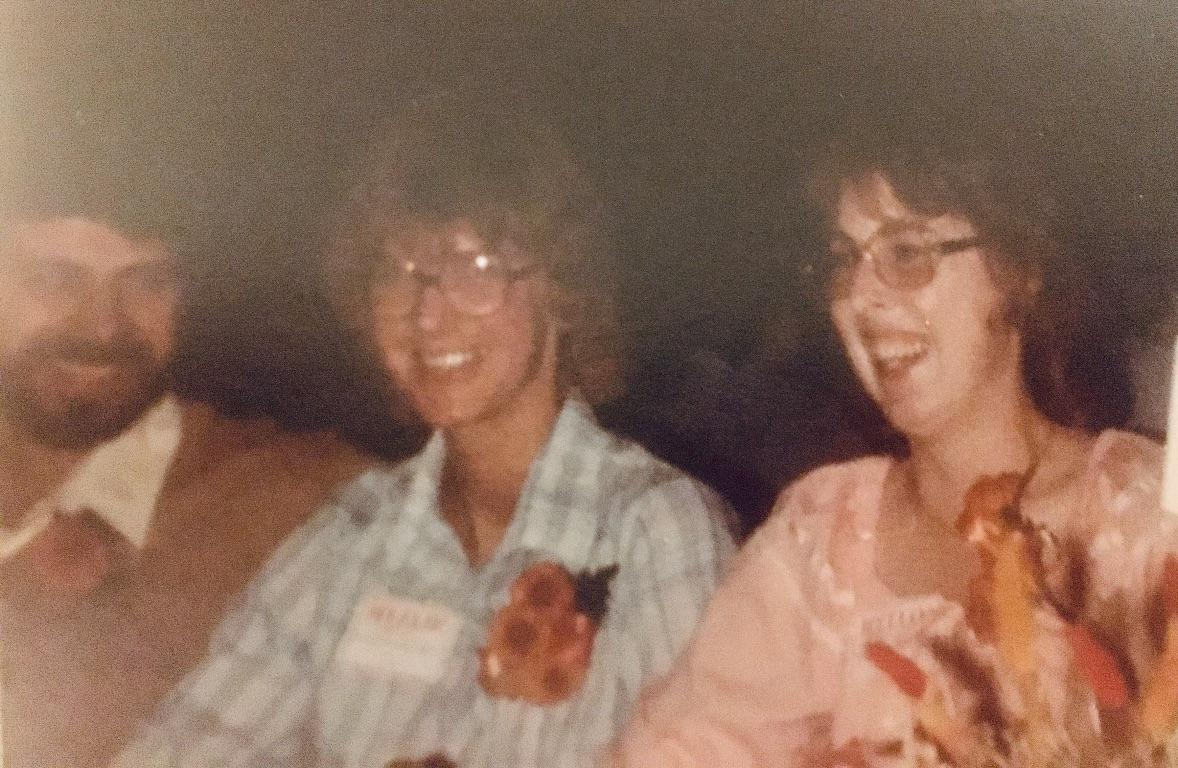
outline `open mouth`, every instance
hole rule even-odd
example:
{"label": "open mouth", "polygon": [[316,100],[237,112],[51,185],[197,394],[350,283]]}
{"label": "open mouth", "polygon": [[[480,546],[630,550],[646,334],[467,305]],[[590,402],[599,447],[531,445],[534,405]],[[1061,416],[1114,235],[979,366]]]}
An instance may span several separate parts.
{"label": "open mouth", "polygon": [[901,382],[928,357],[931,351],[931,344],[926,334],[911,329],[899,327],[882,327],[869,325],[861,329],[863,348],[878,380],[883,385],[894,385]]}
{"label": "open mouth", "polygon": [[420,364],[427,372],[443,374],[458,371],[475,362],[477,356],[471,351],[463,350],[461,351],[447,351],[420,353],[418,357]]}
{"label": "open mouth", "polygon": [[927,344],[921,341],[881,341],[871,345],[869,353],[873,363],[880,374],[886,376],[895,376],[905,373],[922,360],[928,354],[929,348]]}

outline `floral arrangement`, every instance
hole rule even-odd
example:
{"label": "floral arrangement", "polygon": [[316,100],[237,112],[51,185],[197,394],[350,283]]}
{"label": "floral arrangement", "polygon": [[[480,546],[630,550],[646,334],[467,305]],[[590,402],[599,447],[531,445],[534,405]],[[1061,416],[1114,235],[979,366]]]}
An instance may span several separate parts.
{"label": "floral arrangement", "polygon": [[479,683],[490,696],[523,700],[538,705],[550,705],[565,700],[582,686],[587,671],[596,633],[607,609],[610,583],[617,571],[617,566],[575,576],[562,566],[550,561],[541,561],[524,570],[510,586],[508,602],[491,621],[485,646],[480,651]]}
{"label": "floral arrangement", "polygon": [[[1045,563],[1059,563],[1061,549],[1050,533],[1023,517],[1019,504],[1027,476],[1006,474],[981,478],[969,491],[957,526],[976,549],[983,568],[974,581],[965,614],[969,632],[978,642],[931,648],[937,669],[928,669],[884,642],[867,642],[864,655],[911,701],[917,734],[926,749],[914,765],[950,765],[962,768],[1047,768],[1082,765],[1126,767],[1164,765],[1166,746],[1178,725],[1178,559],[1170,555],[1164,566],[1157,607],[1165,627],[1163,643],[1147,675],[1136,681],[1128,664],[1121,661],[1128,653],[1102,638],[1098,629],[1084,621],[1069,600],[1058,598],[1048,584]],[[941,682],[948,679],[967,689],[964,696]]]}

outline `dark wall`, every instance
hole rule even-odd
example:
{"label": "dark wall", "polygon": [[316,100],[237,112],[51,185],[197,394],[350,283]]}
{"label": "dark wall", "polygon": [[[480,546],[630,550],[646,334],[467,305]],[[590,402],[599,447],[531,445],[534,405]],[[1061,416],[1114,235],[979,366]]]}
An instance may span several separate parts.
{"label": "dark wall", "polygon": [[[1000,124],[1045,147],[1055,158],[1061,191],[1082,234],[1080,254],[1106,275],[1111,306],[1132,307],[1133,322],[1147,322],[1149,294],[1132,276],[1172,261],[1157,244],[1178,210],[1178,10],[1170,3],[994,2],[471,2],[139,2],[9,2],[1,6],[6,183],[75,175],[79,166],[133,178],[144,201],[185,224],[181,240],[195,289],[183,371],[186,387],[238,411],[268,411],[305,426],[345,424],[379,442],[387,431],[369,376],[346,348],[318,293],[314,257],[320,222],[359,143],[404,100],[442,89],[467,88],[497,100],[524,99],[549,111],[593,170],[617,214],[617,243],[625,274],[622,302],[635,343],[638,388],[656,400],[666,385],[658,373],[686,360],[717,359],[737,371],[750,359],[771,372],[775,346],[790,351],[815,325],[795,271],[809,253],[805,214],[798,202],[798,148],[847,123],[904,120]],[[809,383],[822,390],[826,372]]]}

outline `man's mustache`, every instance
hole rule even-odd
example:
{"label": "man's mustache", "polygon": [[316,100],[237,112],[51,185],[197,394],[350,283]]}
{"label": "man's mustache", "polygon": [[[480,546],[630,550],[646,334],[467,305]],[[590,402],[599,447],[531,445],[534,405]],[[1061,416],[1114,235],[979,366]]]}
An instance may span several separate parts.
{"label": "man's mustache", "polygon": [[147,343],[139,339],[129,336],[109,342],[98,342],[91,340],[72,338],[61,338],[47,339],[36,345],[30,350],[33,356],[45,360],[96,366],[128,366],[152,361],[151,349]]}

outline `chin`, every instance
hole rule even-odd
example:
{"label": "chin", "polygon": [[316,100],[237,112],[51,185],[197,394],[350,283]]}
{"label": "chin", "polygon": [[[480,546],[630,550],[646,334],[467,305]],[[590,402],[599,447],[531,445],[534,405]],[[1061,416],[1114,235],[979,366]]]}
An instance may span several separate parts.
{"label": "chin", "polygon": [[12,386],[0,395],[13,420],[38,439],[50,446],[73,449],[85,449],[117,436],[129,427],[167,392],[166,379],[162,373],[145,379],[122,377],[111,385],[95,386],[80,394],[71,390],[67,393],[51,389],[26,386]]}
{"label": "chin", "polygon": [[905,416],[899,417],[887,415],[888,423],[907,440],[918,442],[935,436],[939,431],[938,426],[917,418]]}
{"label": "chin", "polygon": [[885,417],[892,427],[910,441],[933,438],[942,434],[955,423],[954,409],[945,403],[925,404],[911,403],[913,404],[894,404],[889,407],[880,407]]}
{"label": "chin", "polygon": [[153,403],[145,397],[139,400],[111,403],[74,403],[64,409],[56,409],[26,415],[24,421],[27,430],[47,445],[69,449],[88,449],[118,436],[132,426]]}
{"label": "chin", "polygon": [[476,404],[469,398],[441,401],[433,399],[420,399],[416,401],[415,410],[420,420],[432,429],[444,429],[456,427],[479,421],[483,417],[485,409]]}

